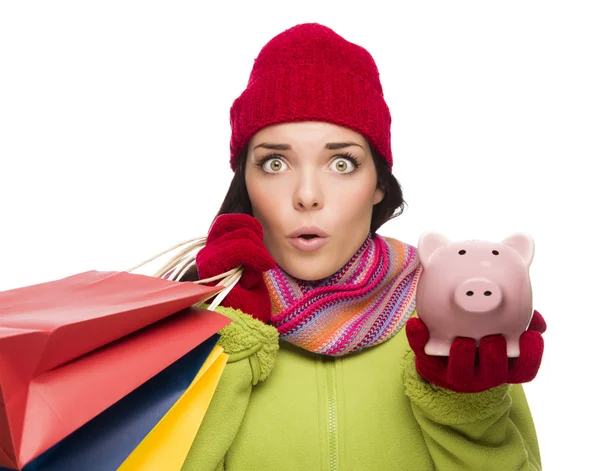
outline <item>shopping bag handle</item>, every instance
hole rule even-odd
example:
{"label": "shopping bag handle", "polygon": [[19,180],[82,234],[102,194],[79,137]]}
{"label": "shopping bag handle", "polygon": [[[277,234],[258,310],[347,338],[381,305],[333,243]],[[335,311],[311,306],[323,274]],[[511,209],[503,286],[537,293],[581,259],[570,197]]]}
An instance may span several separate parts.
{"label": "shopping bag handle", "polygon": [[[197,253],[206,245],[206,235],[181,242],[163,251],[127,270],[128,272],[132,272],[153,261],[177,249],[181,249],[156,271],[152,276],[175,281],[179,281],[183,276],[195,263]],[[201,284],[205,284],[216,280],[220,280],[216,286],[223,286],[222,290],[216,293],[214,299],[208,309],[213,310],[218,306],[240,279],[244,268],[241,265],[226,272],[213,277],[195,281],[192,283]]]}

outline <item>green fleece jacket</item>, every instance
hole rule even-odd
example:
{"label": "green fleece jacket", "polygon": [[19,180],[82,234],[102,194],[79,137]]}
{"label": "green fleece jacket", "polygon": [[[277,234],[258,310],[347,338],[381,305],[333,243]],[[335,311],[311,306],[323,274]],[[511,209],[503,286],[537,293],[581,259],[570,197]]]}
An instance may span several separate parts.
{"label": "green fleece jacket", "polygon": [[416,371],[414,355],[408,344],[404,329],[384,343],[347,356],[332,358],[304,351],[280,339],[275,328],[264,324],[239,311],[219,307],[217,311],[233,319],[232,323],[222,330],[220,344],[230,357],[214,396],[184,465],[183,471],[296,471],[481,470],[507,470],[542,469],[535,429],[521,385],[504,385],[481,393],[461,394],[439,388],[423,380]]}

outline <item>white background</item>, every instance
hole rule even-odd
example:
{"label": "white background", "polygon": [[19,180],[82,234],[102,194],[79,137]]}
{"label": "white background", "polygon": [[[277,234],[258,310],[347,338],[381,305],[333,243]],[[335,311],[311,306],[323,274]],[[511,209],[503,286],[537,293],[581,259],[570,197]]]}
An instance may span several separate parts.
{"label": "white background", "polygon": [[599,307],[598,184],[600,149],[600,17],[598,3],[573,1],[423,2],[394,2],[303,2],[142,2],[120,1],[86,2],[1,2],[0,12],[0,291],[49,280],[92,269],[124,270],[179,241],[205,233],[222,200],[232,174],[228,167],[229,106],[244,88],[255,56],[268,39],[296,23],[316,21],[331,27],[344,37],[369,49],[379,65],[385,96],[393,115],[392,142],[395,161],[394,172],[402,184],[409,207],[403,215],[379,231],[415,245],[421,232],[437,229],[452,238],[484,238],[498,240],[515,231],[528,231],[536,240],[536,253],[531,269],[535,306],[549,322],[544,363],[535,381],[526,386],[539,435],[545,470],[600,469],[597,457],[599,409],[597,396]]}

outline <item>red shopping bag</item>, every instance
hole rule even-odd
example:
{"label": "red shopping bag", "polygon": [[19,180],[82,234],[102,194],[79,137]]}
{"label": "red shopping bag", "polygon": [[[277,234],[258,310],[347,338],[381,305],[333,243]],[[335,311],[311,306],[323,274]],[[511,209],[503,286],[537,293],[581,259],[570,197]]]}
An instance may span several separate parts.
{"label": "red shopping bag", "polygon": [[216,295],[223,287],[211,287],[122,272],[90,271],[56,281],[0,292],[0,466],[19,469],[177,360],[227,325],[231,320],[216,313],[189,307]]}

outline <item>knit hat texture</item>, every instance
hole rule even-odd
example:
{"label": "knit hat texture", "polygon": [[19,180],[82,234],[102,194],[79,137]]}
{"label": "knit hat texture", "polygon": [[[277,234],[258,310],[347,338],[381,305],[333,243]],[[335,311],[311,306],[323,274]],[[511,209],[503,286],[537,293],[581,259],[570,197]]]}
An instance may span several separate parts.
{"label": "knit hat texture", "polygon": [[234,102],[230,110],[231,135],[230,148],[230,166],[235,171],[239,155],[254,134],[264,127],[280,123],[306,121],[323,121],[348,128],[363,135],[388,164],[391,169],[393,163],[390,138],[391,116],[383,95],[378,69],[372,56],[366,49],[348,41],[327,27],[316,23],[307,23],[294,26],[275,36],[264,46],[255,60],[246,89]]}

